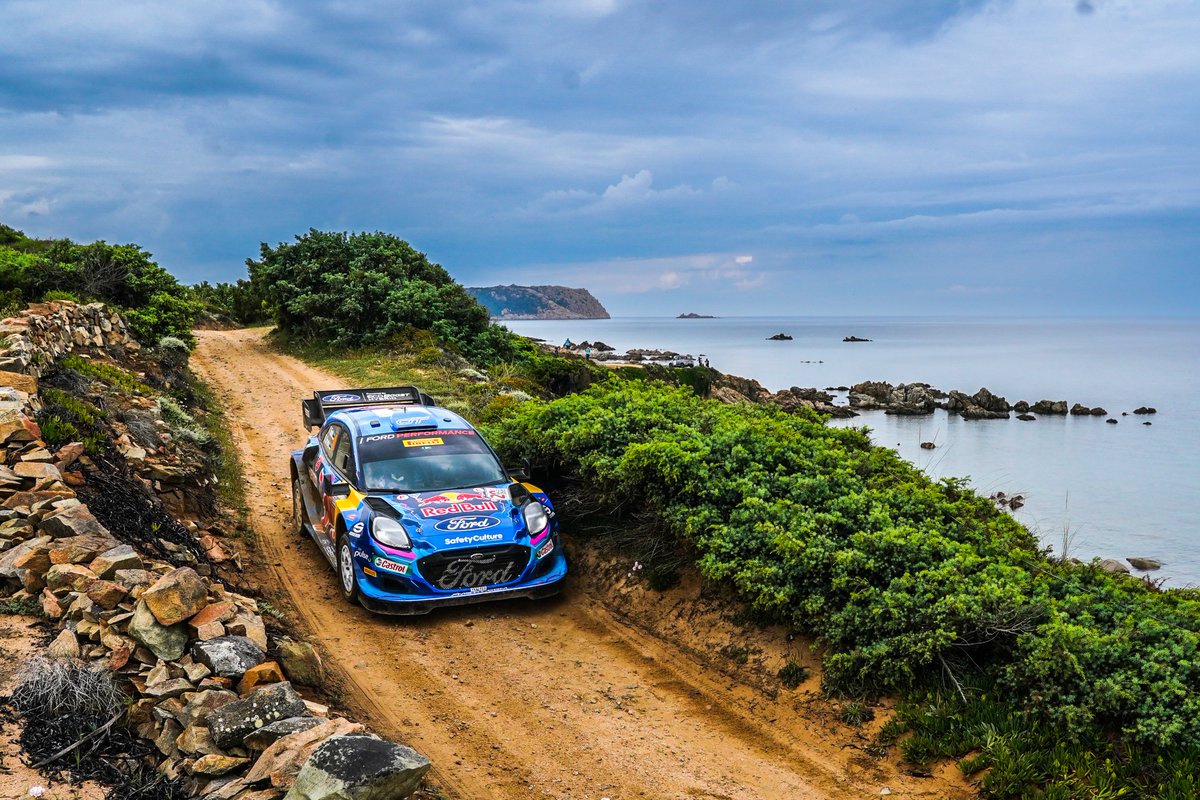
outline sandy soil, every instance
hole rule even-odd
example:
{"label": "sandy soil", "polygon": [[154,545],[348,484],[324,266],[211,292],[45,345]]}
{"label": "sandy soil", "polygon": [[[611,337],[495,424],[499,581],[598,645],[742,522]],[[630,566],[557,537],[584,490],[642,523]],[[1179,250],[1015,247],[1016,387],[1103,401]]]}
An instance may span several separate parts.
{"label": "sandy soil", "polygon": [[379,617],[344,603],[336,591],[334,574],[313,543],[289,534],[290,497],[287,458],[304,440],[299,401],[314,390],[341,387],[342,381],[268,349],[259,330],[201,331],[192,364],[225,403],[244,463],[265,591],[278,590],[307,634],[323,648],[348,705],[381,733],[406,742],[432,758],[436,782],[450,795],[469,800],[548,798],[570,800],[698,798],[750,800],[892,797],[961,798],[970,792],[950,775],[925,780],[902,774],[892,764],[865,757],[846,730],[800,708],[803,694],[767,692],[720,666],[711,648],[738,634],[715,617],[700,617],[700,626],[713,625],[712,637],[696,636],[696,620],[684,626],[683,595],[663,607],[663,625],[651,624],[655,605],[643,598],[627,613],[596,591],[597,577],[578,581],[560,598],[547,602],[514,601],[443,611],[416,620]]}

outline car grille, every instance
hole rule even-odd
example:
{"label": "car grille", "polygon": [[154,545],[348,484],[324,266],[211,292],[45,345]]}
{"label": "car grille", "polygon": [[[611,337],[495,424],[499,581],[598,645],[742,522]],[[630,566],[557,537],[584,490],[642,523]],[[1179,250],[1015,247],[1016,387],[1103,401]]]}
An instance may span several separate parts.
{"label": "car grille", "polygon": [[507,583],[516,579],[522,574],[530,558],[530,548],[520,545],[503,545],[477,548],[468,548],[434,554],[418,560],[418,567],[422,576],[435,587],[444,590],[461,590]]}

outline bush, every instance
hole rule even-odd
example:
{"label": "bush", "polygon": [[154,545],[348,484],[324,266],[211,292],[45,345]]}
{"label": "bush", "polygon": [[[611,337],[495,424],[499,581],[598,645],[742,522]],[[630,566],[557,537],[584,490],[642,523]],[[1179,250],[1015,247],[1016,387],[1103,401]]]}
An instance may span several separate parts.
{"label": "bush", "polygon": [[138,246],[133,244],[112,245],[102,241],[80,245],[67,240],[34,240],[5,225],[0,242],[0,291],[11,293],[8,302],[18,296],[21,303],[39,299],[98,300],[126,310],[134,335],[144,343],[152,343],[164,335],[173,335],[191,344],[191,330],[200,307],[189,291]]}
{"label": "bush", "polygon": [[140,342],[153,343],[166,336],[184,342],[189,349],[196,344],[192,331],[199,309],[198,305],[188,297],[168,292],[155,292],[144,305],[128,309],[126,315],[131,331]]}
{"label": "bush", "polygon": [[1045,724],[1059,741],[1090,742],[1119,735],[1144,748],[1200,748],[1200,601],[1195,591],[1151,592],[1139,581],[1114,577],[1090,567],[1059,566],[1043,558],[1033,537],[1014,520],[956,480],[933,481],[889,449],[873,447],[862,430],[828,428],[813,414],[787,414],[769,407],[732,407],[698,397],[689,389],[622,382],[546,403],[521,403],[488,428],[491,439],[506,458],[551,464],[574,485],[582,485],[600,514],[634,508],[649,518],[643,529],[694,548],[703,575],[713,583],[735,587],[754,609],[781,623],[816,633],[827,645],[824,659],[826,688],[859,696],[874,692],[911,692],[942,685],[965,694],[973,686],[995,686],[1021,714]]}
{"label": "bush", "polygon": [[274,248],[262,243],[260,261],[247,260],[252,283],[260,287],[275,313],[276,322],[283,333],[308,339],[324,339],[346,347],[373,344],[393,335],[415,330],[431,331],[441,341],[481,364],[491,363],[512,352],[511,334],[490,324],[487,311],[439,265],[433,263],[401,239],[387,233],[334,233],[311,230],[291,243],[280,243]]}
{"label": "bush", "polygon": [[777,672],[777,677],[786,688],[794,689],[801,685],[809,677],[810,673],[809,669],[804,665],[794,661],[789,661]]}
{"label": "bush", "polygon": [[212,439],[211,435],[186,411],[172,398],[166,396],[158,398],[157,402],[162,419],[166,422],[172,434],[177,437],[196,444],[208,444]]}

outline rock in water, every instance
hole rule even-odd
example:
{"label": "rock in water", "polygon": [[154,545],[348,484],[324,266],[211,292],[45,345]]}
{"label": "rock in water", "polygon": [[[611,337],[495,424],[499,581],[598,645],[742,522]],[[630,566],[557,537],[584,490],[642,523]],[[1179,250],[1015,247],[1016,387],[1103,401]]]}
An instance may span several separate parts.
{"label": "rock in water", "polygon": [[1125,560],[1136,569],[1144,571],[1151,571],[1159,569],[1163,566],[1163,562],[1153,558],[1135,557],[1129,557]]}
{"label": "rock in water", "polygon": [[1065,400],[1060,401],[1040,400],[1029,409],[1035,413],[1046,415],[1064,415],[1068,413],[1068,406]]}
{"label": "rock in water", "polygon": [[432,764],[427,758],[407,747],[367,736],[334,736],[316,749],[302,768],[285,800],[374,800],[378,798],[406,798],[415,791]]}
{"label": "rock in water", "polygon": [[1129,574],[1130,570],[1126,565],[1114,559],[1106,559],[1098,563],[1099,568],[1103,571],[1116,574]]}
{"label": "rock in water", "polygon": [[931,450],[936,448],[936,444],[933,442],[920,442],[920,448],[923,449]]}
{"label": "rock in water", "polygon": [[192,653],[194,660],[208,667],[215,674],[222,677],[239,678],[249,669],[262,663],[265,659],[265,654],[252,640],[243,636],[223,636],[212,639],[197,641],[193,644]]}

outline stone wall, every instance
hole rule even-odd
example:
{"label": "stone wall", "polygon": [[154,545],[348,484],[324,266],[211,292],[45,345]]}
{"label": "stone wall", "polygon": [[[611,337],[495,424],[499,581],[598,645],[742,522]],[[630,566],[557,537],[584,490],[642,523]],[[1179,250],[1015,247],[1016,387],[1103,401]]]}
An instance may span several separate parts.
{"label": "stone wall", "polygon": [[[58,301],[31,305],[16,316],[0,321],[0,373],[17,373],[40,378],[41,371],[63,355],[72,352],[97,352],[114,348],[136,351],[140,348],[122,315],[100,303],[80,304],[69,301]],[[0,374],[0,386],[12,383],[11,376]]]}

